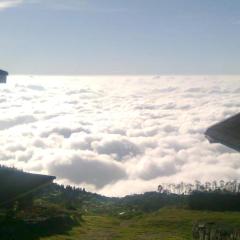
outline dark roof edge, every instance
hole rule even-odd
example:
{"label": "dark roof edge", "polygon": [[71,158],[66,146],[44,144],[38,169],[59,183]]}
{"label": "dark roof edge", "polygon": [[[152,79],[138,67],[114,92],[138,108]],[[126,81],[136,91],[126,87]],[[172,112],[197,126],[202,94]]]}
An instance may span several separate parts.
{"label": "dark roof edge", "polygon": [[0,69],[0,74],[8,75],[9,73],[6,71]]}
{"label": "dark roof edge", "polygon": [[207,128],[204,134],[207,135],[207,132],[213,128],[219,125],[220,124],[222,124],[226,122],[230,121],[235,118],[235,117],[240,116],[240,113],[238,113],[234,115],[223,120],[212,125]]}
{"label": "dark roof edge", "polygon": [[[229,134],[227,134],[226,130],[223,129],[225,124],[226,124],[226,129],[230,124],[230,127],[233,123],[233,126],[239,123],[240,115],[240,113],[238,113],[230,117],[207,128],[204,134],[210,143],[217,143],[225,145],[225,146],[235,150],[236,151],[240,152],[240,148],[239,137],[236,138],[236,136],[231,134],[231,130]],[[226,138],[225,136],[226,134]]]}
{"label": "dark roof edge", "polygon": [[55,176],[40,174],[31,173],[27,172],[24,172],[24,173],[29,175],[40,176],[38,177],[42,176],[40,177],[45,177],[51,180],[55,180],[57,178]]}

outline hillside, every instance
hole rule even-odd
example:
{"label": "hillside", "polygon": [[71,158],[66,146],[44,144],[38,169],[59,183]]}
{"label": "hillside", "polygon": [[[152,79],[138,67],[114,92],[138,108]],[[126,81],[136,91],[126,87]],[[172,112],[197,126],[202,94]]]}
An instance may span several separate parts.
{"label": "hillside", "polygon": [[84,240],[97,240],[101,239],[108,240],[142,240],[140,239],[149,240],[188,240],[192,239],[192,227],[195,222],[200,221],[212,221],[229,226],[229,228],[234,226],[240,227],[240,216],[238,213],[222,212],[207,212],[186,210],[182,209],[165,208],[158,211],[150,213],[144,213],[138,216],[135,216],[129,219],[125,219],[120,216],[98,215],[87,215],[83,217],[84,220],[81,226],[75,227],[67,234],[63,235],[58,235],[40,239],[43,240],[75,240],[79,239]]}
{"label": "hillside", "polygon": [[[239,208],[240,196],[238,192],[236,193],[223,191],[203,192],[194,192],[190,195],[168,193],[150,192],[128,196],[121,198],[111,198],[88,192],[82,188],[78,188],[51,183],[18,199],[10,204],[1,206],[0,211],[0,239],[3,240],[66,240],[92,240],[96,239],[109,240],[134,240],[149,239],[154,240],[160,239],[185,240],[192,239],[192,231],[194,224],[211,222],[217,224],[229,234],[235,229],[240,229],[240,219]],[[15,177],[25,175],[15,169],[12,173]]]}

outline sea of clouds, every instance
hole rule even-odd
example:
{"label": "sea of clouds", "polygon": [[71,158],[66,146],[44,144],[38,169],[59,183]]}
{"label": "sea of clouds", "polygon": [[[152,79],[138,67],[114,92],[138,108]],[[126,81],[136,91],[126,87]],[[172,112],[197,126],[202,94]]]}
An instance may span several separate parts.
{"label": "sea of clouds", "polygon": [[240,158],[238,153],[219,144],[209,144],[204,135],[206,128],[215,123],[239,112],[240,108],[240,76],[116,76],[86,77],[12,76],[6,85],[0,85],[0,164],[15,167],[31,172],[55,175],[59,183],[69,184],[84,187],[88,190],[111,196],[118,196],[156,190],[159,183],[201,180],[201,181],[225,179],[226,180],[239,179],[240,173]]}

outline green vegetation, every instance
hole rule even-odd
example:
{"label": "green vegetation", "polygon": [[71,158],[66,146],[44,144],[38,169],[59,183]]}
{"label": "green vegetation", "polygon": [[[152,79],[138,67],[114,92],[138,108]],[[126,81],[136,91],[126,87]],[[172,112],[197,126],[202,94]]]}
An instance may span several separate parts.
{"label": "green vegetation", "polygon": [[196,211],[173,208],[164,208],[158,211],[150,213],[144,213],[140,215],[134,216],[128,219],[125,219],[120,216],[102,215],[85,215],[83,218],[84,220],[80,226],[74,227],[71,231],[64,235],[58,235],[40,239],[43,240],[75,240],[79,239],[84,240],[97,240],[101,239],[108,240],[142,240],[140,239],[149,240],[186,240],[191,239],[192,231],[192,227],[194,223],[200,221],[200,222],[213,221],[218,223],[227,224],[233,227],[240,227],[240,217],[239,213],[229,212],[210,212]]}
{"label": "green vegetation", "polygon": [[109,198],[87,192],[83,189],[76,189],[69,186],[65,187],[55,184],[51,184],[35,194],[35,199],[29,207],[15,205],[11,208],[7,210],[7,215],[2,209],[2,214],[0,228],[0,239],[3,240],[62,240],[120,240],[146,240],[150,239],[173,240],[185,240],[192,239],[192,228],[194,223],[201,222],[215,222],[231,228],[240,228],[240,214],[237,212],[220,212],[192,210],[188,209],[188,197],[183,195],[171,195],[154,192],[130,196],[123,198]]}
{"label": "green vegetation", "polygon": [[[31,192],[5,204],[0,204],[0,240],[7,240],[107,240],[165,240],[185,240],[192,239],[192,229],[195,223],[201,223],[212,222],[231,232],[234,229],[240,229],[240,216],[239,212],[240,194],[223,191],[203,192],[194,192],[190,195],[177,194],[162,192],[148,192],[143,194],[133,195],[122,198],[110,198],[88,192],[84,189],[68,186],[64,186],[52,183],[34,192]],[[11,174],[17,178],[21,179],[22,172],[14,171],[11,170]],[[9,194],[18,190],[12,191],[4,186],[1,189],[7,188]],[[2,191],[2,199],[4,199],[4,191]],[[2,172],[6,173],[7,169]],[[33,176],[29,176],[32,180]]]}

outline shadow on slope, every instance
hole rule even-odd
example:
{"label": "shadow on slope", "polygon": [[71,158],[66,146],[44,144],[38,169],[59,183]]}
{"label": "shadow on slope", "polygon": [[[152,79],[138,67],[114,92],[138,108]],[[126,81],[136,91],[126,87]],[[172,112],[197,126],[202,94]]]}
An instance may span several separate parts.
{"label": "shadow on slope", "polygon": [[0,223],[0,240],[37,240],[43,237],[45,237],[60,234],[66,234],[75,226],[79,226],[82,219],[81,214],[76,211],[66,210],[65,208],[64,210],[53,208],[40,207],[32,209],[31,213],[21,212],[15,216],[8,214],[4,217],[2,219]]}

